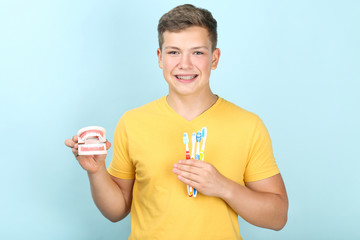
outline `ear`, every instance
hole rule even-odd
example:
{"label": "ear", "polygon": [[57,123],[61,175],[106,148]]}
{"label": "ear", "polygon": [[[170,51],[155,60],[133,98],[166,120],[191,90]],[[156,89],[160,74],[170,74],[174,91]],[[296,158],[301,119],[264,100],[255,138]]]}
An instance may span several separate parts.
{"label": "ear", "polygon": [[221,49],[217,48],[213,51],[212,56],[212,58],[211,69],[214,70],[216,69],[219,61],[220,56],[221,52],[220,54],[220,50]]}
{"label": "ear", "polygon": [[162,57],[162,53],[160,48],[157,49],[158,63],[160,68],[162,69],[163,67]]}

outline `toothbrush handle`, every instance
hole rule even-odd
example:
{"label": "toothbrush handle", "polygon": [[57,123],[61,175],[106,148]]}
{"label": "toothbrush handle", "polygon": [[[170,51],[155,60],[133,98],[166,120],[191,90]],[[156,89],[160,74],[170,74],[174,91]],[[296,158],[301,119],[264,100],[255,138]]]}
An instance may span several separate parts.
{"label": "toothbrush handle", "polygon": [[[196,197],[197,195],[197,191],[194,187],[193,192],[193,197]],[[200,160],[200,155],[198,154],[196,154],[195,158],[196,160]]]}
{"label": "toothbrush handle", "polygon": [[191,186],[187,185],[188,196],[191,197],[193,196],[193,188]]}
{"label": "toothbrush handle", "polygon": [[[188,196],[191,197],[193,196],[193,190],[191,186],[187,185],[187,188]],[[190,159],[190,155],[189,151],[186,151],[186,159]]]}
{"label": "toothbrush handle", "polygon": [[202,161],[204,161],[204,154],[205,156],[204,151],[201,150],[200,154],[200,158],[198,158]]}
{"label": "toothbrush handle", "polygon": [[[196,154],[195,159],[198,160],[202,160],[203,162],[204,156],[204,151],[201,151],[200,154]],[[193,192],[193,196],[194,198],[197,197],[197,191],[194,187]]]}

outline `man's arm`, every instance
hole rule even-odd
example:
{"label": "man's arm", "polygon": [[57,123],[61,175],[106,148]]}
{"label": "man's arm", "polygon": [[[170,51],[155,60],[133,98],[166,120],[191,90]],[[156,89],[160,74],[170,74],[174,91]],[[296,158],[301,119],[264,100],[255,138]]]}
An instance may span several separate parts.
{"label": "man's arm", "polygon": [[[121,179],[111,176],[106,169],[105,161],[106,155],[78,155],[78,137],[75,135],[72,139],[68,139],[65,141],[65,145],[71,148],[74,155],[83,169],[87,171],[89,179],[93,200],[103,215],[111,221],[116,222],[126,217],[130,210],[132,199],[132,191],[134,180],[132,179]],[[107,150],[111,146],[110,142],[106,142]]]}
{"label": "man's arm", "polygon": [[287,221],[288,204],[288,200],[283,180],[280,174],[261,180],[252,182],[247,182],[245,187],[232,181],[227,179],[228,185],[224,190],[222,199],[228,203],[232,207],[235,212],[247,221],[257,226],[277,230],[281,230],[285,225]]}
{"label": "man's arm", "polygon": [[221,198],[240,216],[250,223],[260,227],[269,228],[275,230],[281,230],[285,225],[287,220],[288,202],[286,191],[282,178],[280,174],[274,176],[263,180],[246,183],[245,187],[221,175],[214,166],[209,163],[196,160],[181,160],[174,165],[173,172],[177,174],[179,180],[193,187],[203,194]]}
{"label": "man's arm", "polygon": [[134,180],[132,179],[122,179],[111,176],[108,172],[104,166],[99,172],[95,173],[88,173],[92,196],[94,201],[96,205],[103,215],[111,221],[116,222],[121,220],[127,216],[130,211],[132,200],[132,192]]}

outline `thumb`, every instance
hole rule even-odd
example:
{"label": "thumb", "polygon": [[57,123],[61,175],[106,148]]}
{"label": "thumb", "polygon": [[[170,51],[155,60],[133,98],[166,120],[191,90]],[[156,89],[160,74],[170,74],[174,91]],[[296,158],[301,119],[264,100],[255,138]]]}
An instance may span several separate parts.
{"label": "thumb", "polygon": [[107,150],[110,149],[111,145],[112,144],[108,141],[106,141],[106,148]]}

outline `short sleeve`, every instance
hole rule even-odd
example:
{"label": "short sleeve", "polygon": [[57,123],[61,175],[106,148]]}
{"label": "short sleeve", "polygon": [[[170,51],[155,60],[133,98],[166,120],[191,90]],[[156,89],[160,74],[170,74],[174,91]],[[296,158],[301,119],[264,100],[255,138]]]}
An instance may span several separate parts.
{"label": "short sleeve", "polygon": [[135,169],[129,155],[128,140],[126,125],[126,114],[124,114],[119,121],[117,125],[114,133],[113,144],[113,157],[111,162],[108,168],[108,172],[113,176],[123,179],[133,179],[135,176]]}
{"label": "short sleeve", "polygon": [[250,140],[250,146],[244,178],[245,182],[258,181],[275,175],[279,173],[279,170],[274,158],[271,140],[268,132],[263,122],[260,118],[257,118],[257,122],[254,128],[253,136]]}

